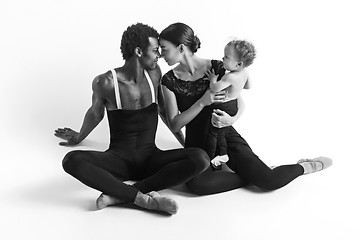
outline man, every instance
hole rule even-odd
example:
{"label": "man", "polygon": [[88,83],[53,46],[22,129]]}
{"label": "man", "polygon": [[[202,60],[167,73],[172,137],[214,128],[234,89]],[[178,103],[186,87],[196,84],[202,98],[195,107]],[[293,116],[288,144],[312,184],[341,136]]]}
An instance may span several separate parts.
{"label": "man", "polygon": [[[86,114],[79,133],[69,128],[60,128],[54,131],[56,136],[66,140],[59,145],[76,145],[88,136],[103,118],[106,108],[109,123],[110,135],[110,148],[104,152],[78,150],[69,152],[64,158],[63,167],[65,171],[88,186],[103,192],[97,200],[97,207],[101,209],[107,206],[122,203],[133,203],[141,208],[162,211],[174,215],[177,211],[178,207],[175,201],[167,197],[160,196],[156,191],[171,187],[186,182],[202,172],[209,166],[209,160],[207,154],[199,148],[179,149],[164,151],[158,149],[155,144],[155,136],[158,118],[158,108],[157,99],[159,99],[159,108],[162,109],[163,102],[160,87],[161,71],[157,63],[160,56],[158,49],[158,31],[144,24],[138,23],[128,27],[123,34],[121,42],[121,49],[125,62],[123,66],[107,72],[96,77],[92,84],[93,93],[92,98],[92,105]],[[133,185],[125,184],[126,180],[136,180]],[[160,111],[162,118],[166,123],[165,111]]]}

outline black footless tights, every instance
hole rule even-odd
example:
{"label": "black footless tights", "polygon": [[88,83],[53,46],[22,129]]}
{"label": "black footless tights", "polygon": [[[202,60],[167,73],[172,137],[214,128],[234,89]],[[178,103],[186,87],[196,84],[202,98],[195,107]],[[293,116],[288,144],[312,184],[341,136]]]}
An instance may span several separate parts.
{"label": "black footless tights", "polygon": [[[186,182],[206,169],[209,165],[209,160],[207,155],[203,150],[196,148],[189,148],[187,149],[180,149],[164,151],[157,149],[148,154],[148,157],[135,159],[130,157],[135,155],[124,150],[108,150],[104,152],[92,151],[73,151],[68,153],[63,160],[63,167],[65,171],[89,187],[96,189],[104,193],[129,202],[133,202],[138,192],[147,193],[147,192],[161,190],[167,188]],[[127,180],[137,180],[138,182],[133,185],[128,185],[123,182]],[[138,151],[134,154],[138,156],[142,153]]]}
{"label": "black footless tights", "polygon": [[227,172],[222,170],[214,171],[211,167],[187,183],[188,188],[194,193],[201,195],[218,193],[242,187],[250,183],[263,190],[274,190],[284,186],[299,176],[303,174],[303,169],[301,165],[297,164],[280,166],[272,170],[259,159],[253,152],[245,140],[231,126],[226,136],[226,137],[229,160],[227,163],[228,167],[235,172]]}

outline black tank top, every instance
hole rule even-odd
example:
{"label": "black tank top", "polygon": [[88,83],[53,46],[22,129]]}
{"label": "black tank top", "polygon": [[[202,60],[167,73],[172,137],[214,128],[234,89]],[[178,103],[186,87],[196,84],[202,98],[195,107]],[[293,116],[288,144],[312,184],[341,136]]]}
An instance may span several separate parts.
{"label": "black tank top", "polygon": [[150,148],[155,146],[155,138],[158,122],[158,106],[155,100],[154,88],[150,78],[146,71],[144,71],[151,90],[152,98],[152,103],[148,106],[142,109],[132,110],[120,109],[121,105],[119,91],[117,84],[116,71],[112,70],[114,82],[115,96],[118,109],[107,111],[110,133],[110,148],[114,147],[117,148],[126,148],[137,149],[150,147]]}
{"label": "black tank top", "polygon": [[158,107],[156,103],[152,103],[152,104],[144,108],[136,110],[128,110],[120,109],[109,111],[107,111],[110,133],[110,147],[123,148],[130,148],[137,149],[145,147],[155,147],[155,138],[158,122]]}

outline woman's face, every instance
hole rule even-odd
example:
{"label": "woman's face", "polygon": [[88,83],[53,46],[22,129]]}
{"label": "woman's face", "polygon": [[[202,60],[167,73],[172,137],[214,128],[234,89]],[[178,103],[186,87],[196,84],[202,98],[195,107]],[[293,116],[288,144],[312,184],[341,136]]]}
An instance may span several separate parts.
{"label": "woman's face", "polygon": [[180,52],[179,47],[175,46],[175,44],[163,39],[162,39],[159,40],[161,49],[161,55],[167,63],[170,67],[171,66],[179,62],[180,60]]}
{"label": "woman's face", "polygon": [[225,49],[224,50],[224,56],[222,60],[223,60],[223,66],[226,70],[231,71],[237,69],[238,65],[239,62],[236,59],[235,51],[233,46],[231,45],[226,45]]}

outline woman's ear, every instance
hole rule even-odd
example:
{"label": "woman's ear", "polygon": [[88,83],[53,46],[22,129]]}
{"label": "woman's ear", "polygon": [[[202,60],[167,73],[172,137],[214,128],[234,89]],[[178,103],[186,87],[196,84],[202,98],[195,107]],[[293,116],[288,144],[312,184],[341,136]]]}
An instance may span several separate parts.
{"label": "woman's ear", "polygon": [[142,49],[141,51],[140,47],[136,47],[134,51],[136,55],[136,56],[141,57],[142,55]]}
{"label": "woman's ear", "polygon": [[185,45],[184,44],[180,44],[179,47],[180,54],[181,52],[182,54],[185,50]]}

